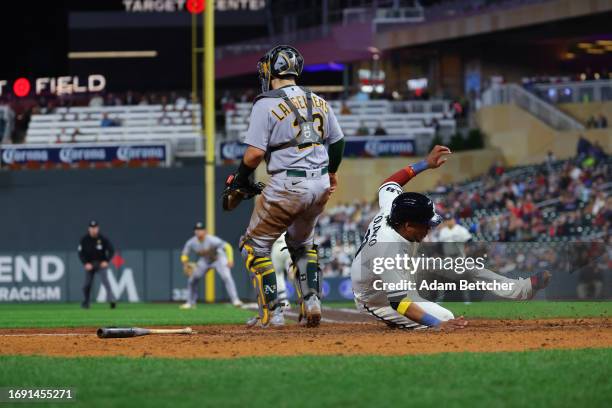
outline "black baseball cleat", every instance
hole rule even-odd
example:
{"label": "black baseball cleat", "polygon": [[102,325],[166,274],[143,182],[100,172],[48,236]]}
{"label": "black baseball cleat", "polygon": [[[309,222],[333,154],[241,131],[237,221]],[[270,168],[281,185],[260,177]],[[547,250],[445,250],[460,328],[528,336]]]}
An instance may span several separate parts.
{"label": "black baseball cleat", "polygon": [[111,309],[115,309],[116,307],[116,302],[110,302],[110,307]]}
{"label": "black baseball cleat", "polygon": [[83,309],[88,309],[90,308],[89,304],[83,303],[81,305],[82,310]]}

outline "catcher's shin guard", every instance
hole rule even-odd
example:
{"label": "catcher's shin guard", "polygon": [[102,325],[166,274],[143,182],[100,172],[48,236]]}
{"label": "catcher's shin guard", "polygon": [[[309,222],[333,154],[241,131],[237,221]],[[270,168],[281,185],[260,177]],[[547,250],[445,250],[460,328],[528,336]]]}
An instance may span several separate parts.
{"label": "catcher's shin guard", "polygon": [[318,262],[318,257],[317,246],[313,245],[310,249],[305,247],[295,250],[290,249],[290,251],[293,263],[292,267],[295,275],[295,285],[298,298],[298,302],[300,306],[300,319],[306,315],[306,310],[305,300],[309,299],[311,296],[316,295],[319,300],[321,296],[322,274]]}
{"label": "catcher's shin guard", "polygon": [[270,322],[271,313],[278,305],[277,293],[276,276],[273,265],[269,257],[259,257],[254,255],[252,247],[248,245],[244,245],[243,250],[246,254],[246,266],[250,274],[253,286],[257,294],[257,298],[259,309],[259,317],[262,325],[265,326]]}

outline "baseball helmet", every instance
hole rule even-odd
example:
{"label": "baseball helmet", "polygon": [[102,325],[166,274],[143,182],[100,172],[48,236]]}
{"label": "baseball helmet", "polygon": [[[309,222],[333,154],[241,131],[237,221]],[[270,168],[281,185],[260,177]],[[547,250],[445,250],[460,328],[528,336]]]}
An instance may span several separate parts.
{"label": "baseball helmet", "polygon": [[264,55],[259,61],[257,66],[259,79],[260,80],[262,92],[266,92],[270,90],[270,83],[272,78],[284,78],[290,76],[298,77],[302,72],[304,61],[302,56],[296,48],[288,45],[280,45],[273,48]]}
{"label": "baseball helmet", "polygon": [[396,197],[392,203],[391,212],[388,218],[389,225],[395,228],[406,222],[428,225],[430,227],[434,227],[438,225],[442,222],[442,217],[435,212],[433,201],[425,195],[413,192],[404,192]]}

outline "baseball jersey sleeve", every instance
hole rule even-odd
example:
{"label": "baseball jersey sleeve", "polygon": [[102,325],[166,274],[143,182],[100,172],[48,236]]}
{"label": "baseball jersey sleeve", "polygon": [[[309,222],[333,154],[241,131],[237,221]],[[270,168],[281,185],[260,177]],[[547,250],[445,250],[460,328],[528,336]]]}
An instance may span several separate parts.
{"label": "baseball jersey sleeve", "polygon": [[328,116],[328,136],[329,134],[328,140],[329,144],[335,143],[342,139],[344,135],[339,124],[337,119],[330,105]]}
{"label": "baseball jersey sleeve", "polygon": [[403,192],[402,188],[398,183],[394,182],[387,182],[380,187],[378,196],[380,209],[388,212],[394,199]]}
{"label": "baseball jersey sleeve", "polygon": [[249,125],[244,142],[246,144],[260,149],[266,151],[268,147],[270,132],[270,120],[269,116],[270,114],[264,99],[257,102],[254,105],[251,112]]}
{"label": "baseball jersey sleeve", "polygon": [[211,245],[216,251],[219,255],[226,255],[225,252],[225,248],[226,242],[220,238],[216,236],[210,236],[210,239]]}
{"label": "baseball jersey sleeve", "polygon": [[182,256],[186,256],[188,257],[191,251],[191,245],[192,239],[190,238],[185,244],[182,251]]}

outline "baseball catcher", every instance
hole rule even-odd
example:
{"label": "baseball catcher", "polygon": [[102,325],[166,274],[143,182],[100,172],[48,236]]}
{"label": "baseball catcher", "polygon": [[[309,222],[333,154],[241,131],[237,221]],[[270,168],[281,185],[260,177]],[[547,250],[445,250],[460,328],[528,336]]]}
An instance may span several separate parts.
{"label": "baseball catcher", "polygon": [[[405,253],[413,258],[421,253],[420,243],[427,235],[430,229],[440,224],[442,219],[435,211],[433,201],[421,193],[403,192],[402,186],[422,171],[440,167],[446,160],[451,151],[445,146],[435,146],[426,159],[398,171],[385,180],[380,187],[378,195],[380,210],[369,225],[364,238],[351,267],[351,280],[357,308],[375,317],[392,327],[413,329],[429,327],[452,328],[461,328],[468,324],[463,317],[455,318],[452,312],[433,302],[428,301],[420,297],[417,290],[404,289],[395,285],[381,286],[385,283],[395,284],[414,275],[407,275],[394,266],[382,271],[373,269],[377,259],[386,260]],[[488,282],[497,281],[507,283],[511,289],[490,291],[503,298],[521,300],[530,299],[538,289],[546,287],[550,278],[550,272],[541,272],[528,279],[510,279],[483,268],[475,270],[470,279],[479,282]]]}
{"label": "baseball catcher", "polygon": [[[246,323],[263,327],[283,325],[275,271],[270,255],[273,243],[286,231],[286,244],[295,269],[295,282],[300,310],[300,320],[310,327],[318,326],[321,316],[321,280],[317,249],[314,243],[314,227],[337,183],[336,175],[344,150],[344,138],[336,118],[328,103],[308,89],[296,85],[296,80],[301,74],[304,62],[302,55],[292,46],[280,45],[267,52],[258,62],[258,72],[262,93],[255,98],[245,142],[248,146],[237,172],[228,179],[226,192],[223,197],[225,209],[233,209],[241,200],[254,197],[260,192],[248,227],[240,242],[240,247],[258,297],[259,315]],[[271,177],[267,186],[254,183],[252,174],[264,159]]]}

